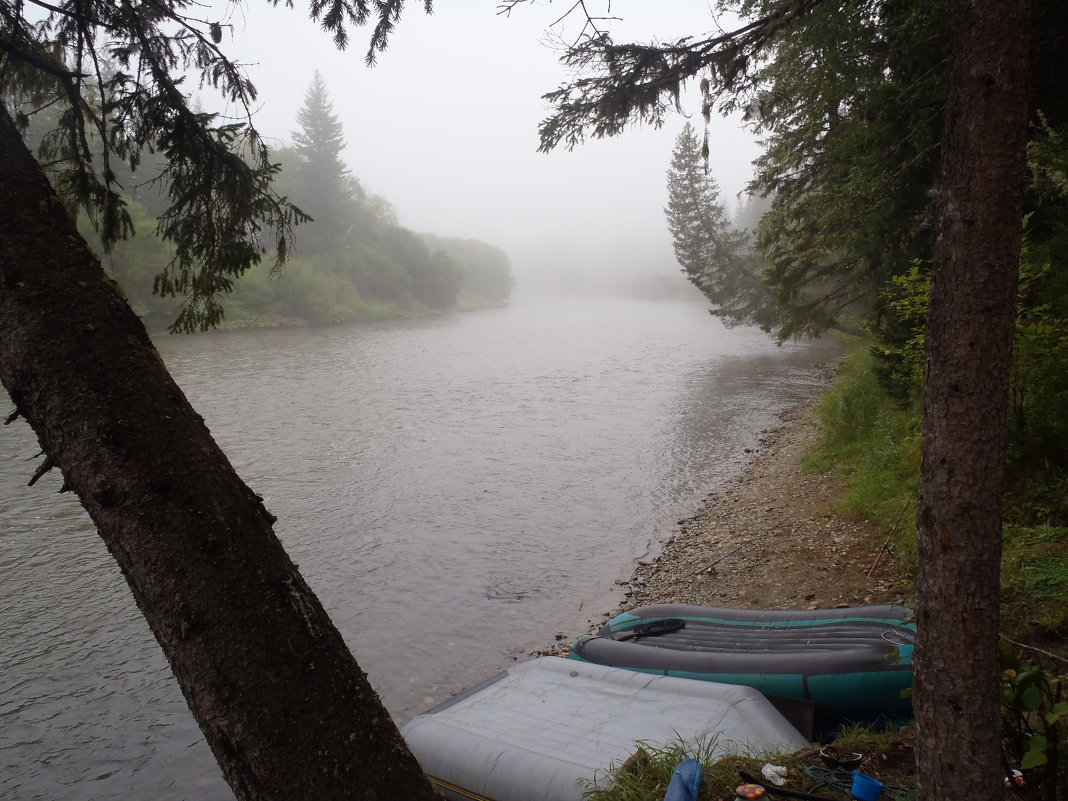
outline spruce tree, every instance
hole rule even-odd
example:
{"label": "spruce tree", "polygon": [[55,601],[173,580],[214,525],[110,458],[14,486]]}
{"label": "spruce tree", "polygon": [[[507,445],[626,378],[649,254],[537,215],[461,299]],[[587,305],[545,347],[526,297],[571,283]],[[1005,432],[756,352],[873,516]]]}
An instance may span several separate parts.
{"label": "spruce tree", "polygon": [[692,124],[686,123],[675,144],[667,180],[669,200],[665,212],[677,259],[687,277],[713,304],[712,312],[729,324],[757,321],[766,327],[770,324],[765,291],[756,268],[756,259],[747,251],[744,235],[734,229],[720,200],[718,186],[714,178],[707,174],[699,140]]}
{"label": "spruce tree", "polygon": [[304,97],[304,102],[297,115],[298,130],[291,133],[300,162],[293,200],[313,217],[314,222],[307,227],[301,246],[304,252],[313,254],[338,249],[343,239],[355,223],[357,214],[356,201],[360,194],[358,183],[340,156],[346,145],[343,126],[335,113],[322,75],[316,71]]}

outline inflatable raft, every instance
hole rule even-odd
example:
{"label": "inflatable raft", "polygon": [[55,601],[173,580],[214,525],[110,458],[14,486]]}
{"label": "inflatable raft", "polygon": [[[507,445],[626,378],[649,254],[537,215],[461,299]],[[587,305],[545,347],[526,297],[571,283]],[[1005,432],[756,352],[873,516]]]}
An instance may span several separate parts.
{"label": "inflatable raft", "polygon": [[911,610],[904,606],[886,605],[810,611],[745,610],[666,604],[635,608],[613,618],[595,634],[583,637],[572,646],[571,659],[663,675],[750,686],[765,694],[813,701],[818,719],[868,721],[883,716],[894,718],[911,717],[911,700],[902,693],[911,687],[914,628]]}
{"label": "inflatable raft", "polygon": [[811,745],[760,693],[751,688],[657,676],[552,657],[525,662],[403,725],[402,735],[441,796],[457,801],[581,801],[588,780],[600,776],[635,753],[638,741],[661,745],[681,741],[692,748],[700,744],[716,754],[751,752],[793,752]]}

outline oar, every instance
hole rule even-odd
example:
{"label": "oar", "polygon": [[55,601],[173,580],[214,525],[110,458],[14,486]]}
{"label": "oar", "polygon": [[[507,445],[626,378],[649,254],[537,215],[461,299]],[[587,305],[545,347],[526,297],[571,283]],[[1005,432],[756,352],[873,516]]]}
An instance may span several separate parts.
{"label": "oar", "polygon": [[668,618],[647,623],[619,633],[612,633],[611,638],[618,641],[628,640],[634,638],[661,635],[675,632],[685,627],[686,621],[680,618]]}

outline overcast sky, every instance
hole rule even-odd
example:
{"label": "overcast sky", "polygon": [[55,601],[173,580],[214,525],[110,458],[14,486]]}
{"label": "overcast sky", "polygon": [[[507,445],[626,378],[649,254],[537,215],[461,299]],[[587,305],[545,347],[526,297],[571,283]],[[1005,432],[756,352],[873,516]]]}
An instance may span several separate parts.
{"label": "overcast sky", "polygon": [[[519,6],[508,16],[497,15],[497,0],[437,0],[433,16],[424,15],[421,2],[410,2],[388,48],[374,69],[363,66],[369,31],[355,30],[348,51],[336,52],[328,35],[307,19],[306,3],[297,1],[295,9],[252,6],[245,16],[232,16],[233,31],[224,40],[225,51],[245,64],[261,95],[256,121],[261,132],[288,144],[303,97],[316,69],[323,74],[348,144],[343,158],[367,190],[385,197],[396,206],[402,224],[414,230],[484,240],[507,250],[521,282],[534,271],[597,272],[610,269],[624,275],[678,271],[662,211],[666,201],[665,176],[674,140],[686,119],[677,115],[663,129],[636,128],[615,139],[589,142],[571,152],[538,153],[538,124],[550,111],[542,96],[567,78],[545,31],[572,3],[538,0]],[[617,41],[666,41],[716,30],[716,24],[705,0],[613,0],[611,13],[624,19],[609,24]],[[737,122],[713,118],[711,167],[730,210],[748,178],[756,147]],[[556,31],[574,37],[575,16]],[[700,126],[697,102],[688,110]]]}

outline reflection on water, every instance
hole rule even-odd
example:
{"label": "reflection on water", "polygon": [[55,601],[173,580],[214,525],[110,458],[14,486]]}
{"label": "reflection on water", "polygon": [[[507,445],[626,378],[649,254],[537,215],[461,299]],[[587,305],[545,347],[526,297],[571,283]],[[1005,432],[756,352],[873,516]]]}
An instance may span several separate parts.
{"label": "reflection on water", "polygon": [[[311,331],[262,331],[162,340],[163,358],[241,474],[278,517],[277,532],[330,613],[393,714],[401,721],[550,642],[557,631],[575,635],[619,600],[613,581],[672,531],[675,519],[692,513],[703,496],[738,473],[750,448],[783,408],[812,396],[819,382],[814,364],[838,355],[830,342],[777,348],[759,331],[723,328],[698,304],[528,300],[504,310]],[[4,799],[227,799],[231,797],[117,571],[77,504],[46,480],[27,490],[36,450],[32,433],[21,423],[0,433],[0,791]]]}

